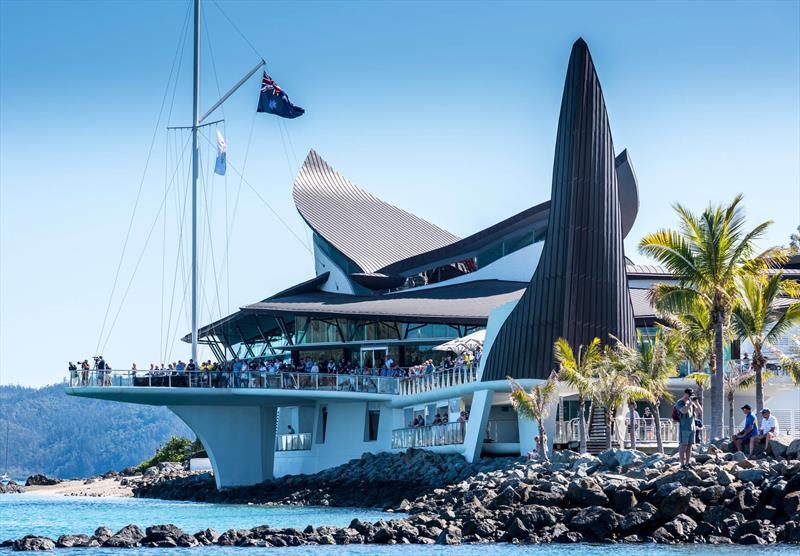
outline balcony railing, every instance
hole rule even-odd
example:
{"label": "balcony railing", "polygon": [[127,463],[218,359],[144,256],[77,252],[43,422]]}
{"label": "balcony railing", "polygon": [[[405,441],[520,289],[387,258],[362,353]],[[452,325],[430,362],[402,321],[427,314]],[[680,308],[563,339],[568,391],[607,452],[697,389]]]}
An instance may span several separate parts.
{"label": "balcony railing", "polygon": [[477,377],[477,369],[473,366],[463,366],[450,369],[438,370],[430,373],[412,377],[403,378],[400,383],[400,393],[404,395],[412,395],[449,387],[461,385],[476,381]]}
{"label": "balcony railing", "polygon": [[311,450],[312,437],[312,433],[296,433],[294,434],[282,434],[277,436],[276,441],[276,451],[304,451]]}
{"label": "balcony railing", "polygon": [[233,388],[328,391],[374,393],[395,395],[399,393],[399,378],[370,375],[361,375],[314,373],[250,371],[239,372],[219,371],[175,371],[87,370],[70,371],[69,386],[76,388],[92,387],[171,388],[185,388],[222,389]]}
{"label": "balcony railing", "polygon": [[466,423],[456,422],[439,425],[432,425],[420,427],[397,429],[392,431],[392,449],[420,448],[450,445],[463,444],[466,427]]}

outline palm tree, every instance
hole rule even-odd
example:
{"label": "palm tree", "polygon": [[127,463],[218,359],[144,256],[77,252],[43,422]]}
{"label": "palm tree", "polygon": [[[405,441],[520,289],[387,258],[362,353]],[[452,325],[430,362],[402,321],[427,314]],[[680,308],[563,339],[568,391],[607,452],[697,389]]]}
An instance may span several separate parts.
{"label": "palm tree", "polygon": [[745,231],[745,217],[741,206],[742,196],[738,194],[728,206],[709,206],[698,216],[677,203],[674,207],[680,219],[679,230],[664,229],[644,237],[639,244],[640,252],[653,258],[666,267],[678,280],[678,284],[660,284],[655,287],[653,296],[658,309],[676,314],[687,314],[694,303],[700,303],[707,307],[714,330],[714,365],[710,391],[711,403],[710,427],[712,436],[722,436],[723,418],[724,330],[736,301],[736,279],[746,273],[753,273],[764,268],[773,250],[756,257],[755,242],[763,236],[771,221],[764,222],[749,231]]}
{"label": "palm tree", "polygon": [[603,359],[603,354],[599,338],[594,338],[587,348],[580,345],[576,355],[566,338],[558,338],[554,343],[554,357],[559,366],[558,377],[561,381],[577,389],[579,412],[579,448],[581,453],[587,453],[587,426],[585,418],[585,404],[587,400],[591,400],[591,385],[597,366],[601,364]]}
{"label": "palm tree", "polygon": [[781,361],[782,366],[785,370],[796,386],[800,387],[800,336],[792,338],[794,344],[793,353],[789,355],[783,354]]}
{"label": "palm tree", "polygon": [[548,458],[545,443],[545,437],[544,420],[549,413],[550,402],[557,387],[557,375],[552,371],[547,380],[535,386],[529,394],[517,381],[510,377],[506,378],[511,384],[512,390],[510,398],[512,406],[521,418],[537,421],[539,430],[537,448],[540,460]]}
{"label": "palm tree", "polygon": [[744,276],[739,279],[740,300],[732,314],[732,328],[739,337],[748,339],[753,347],[751,362],[755,377],[756,401],[756,411],[758,415],[764,406],[763,371],[767,362],[762,349],[774,345],[775,340],[786,334],[795,324],[800,322],[800,303],[794,302],[783,308],[776,303],[783,297],[792,294],[797,295],[797,286],[783,279],[782,272],[778,271],[773,276]]}
{"label": "palm tree", "polygon": [[739,369],[732,360],[729,364],[730,369],[724,378],[724,385],[728,404],[729,414],[729,430],[731,437],[734,433],[735,429],[734,424],[734,403],[735,395],[738,390],[748,388],[755,384],[755,372],[749,369],[743,370]]}
{"label": "palm tree", "polygon": [[680,340],[680,335],[674,331],[660,327],[652,337],[643,336],[637,329],[637,343],[636,348],[629,348],[618,343],[618,349],[624,358],[625,364],[634,379],[643,391],[640,395],[648,403],[655,420],[655,430],[657,446],[657,451],[663,453],[662,431],[660,425],[660,404],[662,400],[673,401],[667,387],[669,379],[677,375],[677,367],[681,359]]}
{"label": "palm tree", "polygon": [[606,449],[610,449],[612,445],[611,430],[613,418],[612,410],[619,408],[628,400],[646,399],[647,391],[639,385],[638,380],[630,373],[629,352],[622,342],[617,342],[614,347],[606,346],[605,355],[602,363],[596,367],[595,377],[591,385],[591,394],[593,401],[606,409]]}

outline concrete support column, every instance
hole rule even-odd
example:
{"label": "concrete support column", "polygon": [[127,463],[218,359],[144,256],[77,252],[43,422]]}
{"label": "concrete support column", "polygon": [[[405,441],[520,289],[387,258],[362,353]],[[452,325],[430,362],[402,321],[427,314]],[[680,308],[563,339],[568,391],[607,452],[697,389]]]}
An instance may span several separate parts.
{"label": "concrete support column", "polygon": [[276,407],[250,406],[169,406],[195,433],[201,441],[207,452],[214,471],[217,488],[252,485],[260,483],[273,477],[277,411]]}
{"label": "concrete support column", "polygon": [[468,462],[472,462],[480,458],[482,448],[491,408],[493,392],[488,390],[479,390],[474,393],[470,410],[470,416],[466,426],[466,431],[463,448],[464,450],[463,455]]}
{"label": "concrete support column", "polygon": [[[526,419],[518,417],[518,422],[520,446],[520,455],[526,455],[530,452],[536,450],[536,444],[534,439],[539,433],[538,421]],[[551,454],[556,431],[556,415],[559,402],[557,398],[549,404],[549,411],[547,416],[544,421],[544,427],[548,441],[547,452]]]}

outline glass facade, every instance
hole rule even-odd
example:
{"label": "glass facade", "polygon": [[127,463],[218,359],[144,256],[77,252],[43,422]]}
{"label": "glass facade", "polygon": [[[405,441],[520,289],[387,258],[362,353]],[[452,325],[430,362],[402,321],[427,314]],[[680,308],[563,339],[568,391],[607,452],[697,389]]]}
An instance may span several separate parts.
{"label": "glass facade", "polygon": [[544,241],[546,237],[546,228],[528,230],[511,237],[498,241],[486,247],[475,256],[471,258],[433,268],[422,272],[418,276],[409,277],[405,286],[407,288],[436,283],[461,275],[470,273],[485,267],[503,257],[530,245]]}

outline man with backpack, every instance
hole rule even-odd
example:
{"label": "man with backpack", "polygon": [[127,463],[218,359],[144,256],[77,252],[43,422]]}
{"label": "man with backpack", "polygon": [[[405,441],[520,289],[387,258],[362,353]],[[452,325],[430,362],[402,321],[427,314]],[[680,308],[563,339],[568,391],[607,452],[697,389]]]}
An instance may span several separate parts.
{"label": "man with backpack", "polygon": [[687,388],[684,392],[682,397],[677,402],[673,408],[672,417],[674,421],[678,422],[679,434],[679,458],[682,469],[694,468],[691,461],[692,453],[692,448],[695,441],[695,419],[701,414],[702,410],[691,388]]}

